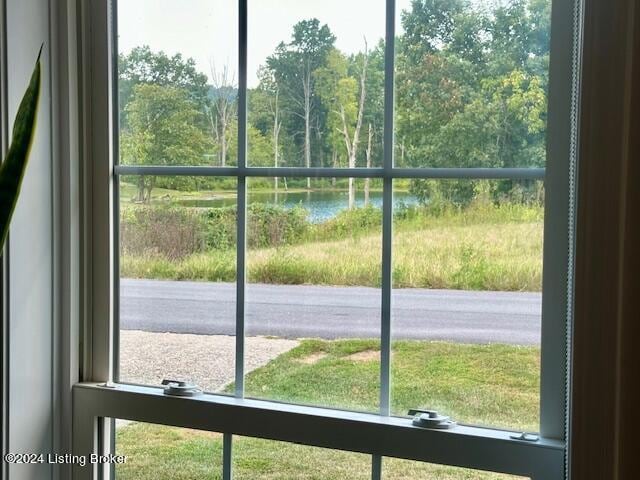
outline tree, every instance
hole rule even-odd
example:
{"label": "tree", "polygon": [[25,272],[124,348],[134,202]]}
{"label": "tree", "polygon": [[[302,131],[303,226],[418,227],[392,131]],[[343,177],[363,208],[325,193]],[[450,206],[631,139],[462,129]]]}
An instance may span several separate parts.
{"label": "tree", "polygon": [[[303,120],[303,141],[304,163],[306,167],[311,167],[311,129],[316,120],[319,107],[318,102],[314,94],[315,88],[314,71],[324,64],[326,56],[335,43],[335,38],[327,25],[320,26],[318,18],[299,22],[294,27],[291,41],[287,43],[281,42],[276,49],[275,53],[267,58],[267,66],[271,71],[284,96],[289,107],[287,111]],[[307,179],[307,187],[310,188],[310,179]]]}
{"label": "tree", "polygon": [[426,53],[433,53],[439,50],[442,46],[451,42],[456,26],[456,19],[469,9],[469,2],[465,0],[412,0],[410,10],[402,12],[401,17],[403,28],[405,32],[402,42],[403,53],[412,62],[420,61]]}
{"label": "tree", "polygon": [[151,51],[150,46],[144,46],[133,48],[127,56],[120,54],[118,64],[119,84],[119,94],[121,121],[126,127],[126,107],[130,100],[135,86],[141,84],[149,84],[163,86],[170,86],[183,89],[187,92],[188,97],[199,111],[203,112],[207,100],[208,88],[206,75],[197,71],[193,58],[184,59],[179,53],[170,57],[162,51],[156,52]]}
{"label": "tree", "polygon": [[226,65],[221,71],[216,70],[215,66],[212,62],[211,71],[212,85],[206,107],[207,117],[215,140],[218,147],[218,151],[219,165],[224,167],[227,163],[229,138],[231,125],[236,118],[237,110],[237,87],[234,79]]}
{"label": "tree", "polygon": [[[267,136],[263,135],[261,131],[251,124],[247,124],[248,161],[250,165],[265,167],[270,166],[272,161],[272,147],[270,139]],[[237,123],[231,124],[230,132],[229,153],[231,158],[237,158],[238,134]]]}
{"label": "tree", "polygon": [[[195,125],[202,114],[196,108],[187,90],[174,87],[146,84],[141,84],[133,87],[131,99],[126,108],[129,126],[121,135],[121,156],[123,164],[148,165],[194,165],[201,161],[205,152],[213,146],[203,131]],[[137,179],[137,190],[136,201],[148,203],[156,181],[156,177],[140,175]]]}
{"label": "tree", "polygon": [[[399,41],[397,65],[397,104],[396,123],[402,161],[413,166],[446,167],[483,167],[542,166],[545,157],[546,99],[550,9],[548,0],[512,0],[496,3],[492,9],[482,9],[476,4],[467,0],[414,0],[409,11],[403,13],[402,20],[406,34]],[[435,182],[413,181],[414,192],[418,187],[447,201],[465,203],[476,194],[472,182]],[[492,183],[496,197],[507,193],[514,187],[514,182],[502,181]]]}
{"label": "tree", "polygon": [[[277,169],[281,164],[280,160],[281,152],[280,135],[283,123],[280,93],[280,88],[271,71],[265,68],[261,68],[258,73],[260,81],[259,86],[250,92],[249,98],[250,104],[250,119],[252,124],[265,135],[270,135],[273,152],[273,160],[272,165]],[[274,177],[274,188],[277,192],[279,184],[279,177]]]}
{"label": "tree", "polygon": [[[431,157],[437,166],[482,167],[504,168],[509,167],[540,167],[544,165],[545,155],[544,135],[546,127],[546,96],[539,77],[526,74],[521,70],[514,70],[507,75],[497,78],[486,79],[481,84],[481,89],[473,100],[460,112],[455,115],[434,137],[431,150]],[[442,193],[447,200],[456,203],[467,203],[474,196],[474,185],[467,181],[451,181],[446,184]],[[496,188],[492,193],[496,196],[506,195],[515,185],[511,181],[496,182]],[[425,186],[426,182],[413,182]]]}
{"label": "tree", "polygon": [[[320,97],[330,110],[329,125],[338,131],[347,153],[347,165],[350,169],[355,167],[357,158],[365,107],[367,79],[367,71],[369,59],[369,55],[366,39],[364,52],[354,57],[354,63],[360,64],[358,78],[348,74],[348,59],[335,48],[328,54],[326,66],[317,70],[315,75],[318,81]],[[349,177],[348,182],[349,209],[353,208],[355,204],[354,178]]]}

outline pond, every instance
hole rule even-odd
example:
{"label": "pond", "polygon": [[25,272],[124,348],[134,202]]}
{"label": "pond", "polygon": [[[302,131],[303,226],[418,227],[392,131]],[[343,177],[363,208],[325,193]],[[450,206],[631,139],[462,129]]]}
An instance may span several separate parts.
{"label": "pond", "polygon": [[[348,191],[324,191],[288,192],[250,192],[248,196],[248,203],[255,203],[278,204],[288,208],[292,208],[299,205],[309,211],[309,221],[316,223],[331,219],[340,211],[348,208]],[[207,199],[187,199],[177,200],[179,204],[192,207],[211,207],[234,206],[236,202],[235,196]],[[394,192],[394,207],[402,204],[409,205],[414,205],[418,202],[416,197],[407,192]],[[382,205],[382,191],[371,191],[370,196],[370,203],[379,209]],[[364,193],[360,190],[356,195],[356,207],[364,207]]]}

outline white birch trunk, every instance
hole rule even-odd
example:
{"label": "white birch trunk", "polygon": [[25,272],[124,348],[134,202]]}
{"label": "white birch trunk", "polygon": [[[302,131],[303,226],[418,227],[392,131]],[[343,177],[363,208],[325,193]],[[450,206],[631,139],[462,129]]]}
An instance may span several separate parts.
{"label": "white birch trunk", "polygon": [[[368,140],[366,152],[366,167],[371,169],[371,161],[372,147],[373,133],[372,126],[373,125],[369,124],[368,129]],[[364,191],[364,204],[365,206],[369,205],[370,197],[370,179],[368,176],[365,180]]]}

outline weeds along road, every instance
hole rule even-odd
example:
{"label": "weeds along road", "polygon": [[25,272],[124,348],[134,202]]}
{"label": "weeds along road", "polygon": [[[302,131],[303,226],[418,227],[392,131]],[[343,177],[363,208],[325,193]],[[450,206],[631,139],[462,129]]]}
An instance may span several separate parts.
{"label": "weeds along road", "polygon": [[[446,340],[469,343],[500,343],[534,345],[540,342],[541,294],[525,292],[490,292],[414,289],[397,289],[393,296],[393,338],[399,339]],[[265,335],[292,338],[374,338],[380,336],[380,289],[364,287],[349,287],[249,284],[246,293],[246,335]],[[121,329],[179,333],[235,335],[235,284],[178,281],[121,279],[120,323]]]}

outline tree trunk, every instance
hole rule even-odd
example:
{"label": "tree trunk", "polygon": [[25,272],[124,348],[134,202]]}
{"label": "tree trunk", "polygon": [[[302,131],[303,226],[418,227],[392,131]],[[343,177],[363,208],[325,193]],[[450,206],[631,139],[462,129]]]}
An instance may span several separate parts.
{"label": "tree trunk", "polygon": [[153,189],[155,185],[155,177],[152,176],[149,180],[148,186],[146,188],[146,195],[144,195],[144,203],[150,203],[151,199],[151,194]]}
{"label": "tree trunk", "polygon": [[349,177],[348,182],[348,208],[352,210],[355,206],[355,196],[354,179],[353,177]]}
{"label": "tree trunk", "polygon": [[[368,129],[368,140],[366,152],[366,167],[371,169],[371,163],[372,145],[373,133],[372,126],[373,125],[369,124]],[[364,204],[366,207],[369,203],[370,197],[370,179],[368,176],[365,180],[364,191]]]}
{"label": "tree trunk", "polygon": [[[304,95],[304,151],[305,165],[308,169],[311,164],[311,149],[310,140],[311,130],[310,126],[311,116],[311,73],[310,68],[307,68],[307,72],[305,72],[305,77],[303,81]],[[307,188],[311,189],[311,181],[310,177],[307,177]]]}
{"label": "tree trunk", "polygon": [[[332,153],[332,166],[333,168],[337,168],[338,158],[337,153],[338,152],[334,149]],[[332,177],[331,183],[333,188],[334,187],[336,186],[336,177]]]}
{"label": "tree trunk", "polygon": [[138,179],[137,189],[136,202],[141,203],[143,203],[145,198],[145,177],[141,175]]}
{"label": "tree trunk", "polygon": [[221,167],[225,167],[226,165],[227,148],[226,135],[226,122],[222,122],[222,131],[220,136],[221,154]]}
{"label": "tree trunk", "polygon": [[[278,169],[279,163],[279,133],[281,127],[279,117],[279,92],[276,88],[275,97],[275,104],[273,108],[274,120],[273,134],[274,156],[274,167]],[[278,182],[279,178],[275,176],[274,181],[274,187],[277,195],[278,187]]]}
{"label": "tree trunk", "polygon": [[[357,153],[359,142],[360,131],[362,126],[366,93],[366,79],[368,60],[368,49],[365,41],[365,47],[362,70],[360,78],[360,95],[356,125],[354,130],[353,139],[349,139],[346,117],[343,107],[341,110],[341,114],[343,122],[343,130],[348,152],[348,168],[355,168],[356,164]],[[355,207],[355,198],[354,183],[352,177],[349,180],[349,210]]]}

